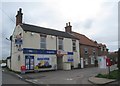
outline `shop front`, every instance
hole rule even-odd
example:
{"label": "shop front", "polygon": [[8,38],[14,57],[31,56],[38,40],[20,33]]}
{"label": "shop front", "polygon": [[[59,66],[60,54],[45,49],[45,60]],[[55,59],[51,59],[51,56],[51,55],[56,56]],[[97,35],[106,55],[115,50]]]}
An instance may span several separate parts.
{"label": "shop front", "polygon": [[59,55],[57,52],[59,51],[53,50],[45,50],[37,49],[23,48],[23,52],[25,59],[25,63],[26,71],[39,71],[50,70],[54,70],[63,69],[64,63],[65,62],[71,63],[70,64],[72,67],[73,65],[74,60],[73,57],[73,52],[63,52],[61,53],[60,51]]}

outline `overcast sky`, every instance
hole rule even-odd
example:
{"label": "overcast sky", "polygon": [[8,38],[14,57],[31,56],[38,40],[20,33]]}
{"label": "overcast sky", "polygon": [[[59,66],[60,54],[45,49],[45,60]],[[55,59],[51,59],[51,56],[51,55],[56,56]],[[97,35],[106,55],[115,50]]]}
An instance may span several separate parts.
{"label": "overcast sky", "polygon": [[10,55],[10,41],[6,40],[6,38],[10,38],[8,37],[12,34],[15,27],[15,17],[19,8],[22,8],[23,16],[23,22],[39,26],[46,27],[62,31],[64,31],[65,24],[68,22],[71,22],[72,28],[73,31],[78,32],[85,35],[90,38],[90,39],[95,40],[99,43],[101,43],[106,44],[109,51],[114,51],[118,49],[118,1],[120,0],[30,0],[25,2],[25,0],[20,0],[18,3],[18,0],[2,0],[2,3],[0,3],[0,14],[2,14],[2,16],[0,16],[0,20],[2,17],[2,21],[0,21],[0,30],[1,34],[0,41],[0,45],[2,53],[0,57],[6,57]]}

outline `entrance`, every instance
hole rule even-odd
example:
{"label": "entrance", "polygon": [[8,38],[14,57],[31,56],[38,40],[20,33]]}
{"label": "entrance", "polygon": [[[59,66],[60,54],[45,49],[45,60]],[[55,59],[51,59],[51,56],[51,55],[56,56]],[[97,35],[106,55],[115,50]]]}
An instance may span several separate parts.
{"label": "entrance", "polygon": [[28,55],[26,55],[25,58],[25,62],[26,70],[33,70],[34,68],[34,56]]}
{"label": "entrance", "polygon": [[57,56],[57,68],[58,70],[62,70],[63,68],[63,56]]}

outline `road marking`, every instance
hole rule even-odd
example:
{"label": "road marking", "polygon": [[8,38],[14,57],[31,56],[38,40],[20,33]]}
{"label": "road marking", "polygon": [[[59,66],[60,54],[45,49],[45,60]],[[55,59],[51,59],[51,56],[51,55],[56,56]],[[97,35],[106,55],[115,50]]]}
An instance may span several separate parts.
{"label": "road marking", "polygon": [[21,78],[23,77],[18,74],[15,74],[20,78]]}
{"label": "road marking", "polygon": [[72,78],[68,78],[65,80],[74,80]]}

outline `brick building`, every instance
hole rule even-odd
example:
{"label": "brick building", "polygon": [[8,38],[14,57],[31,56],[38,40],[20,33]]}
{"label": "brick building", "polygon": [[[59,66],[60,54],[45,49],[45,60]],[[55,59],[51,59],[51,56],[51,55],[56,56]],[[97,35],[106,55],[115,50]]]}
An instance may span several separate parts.
{"label": "brick building", "polygon": [[97,42],[90,39],[84,35],[76,32],[72,31],[72,26],[70,25],[70,21],[69,23],[66,23],[65,32],[69,33],[76,37],[78,40],[79,38],[79,43],[80,55],[82,59],[83,57],[84,63],[84,67],[88,67],[96,65],[95,64],[95,59],[96,61],[98,56],[107,55],[108,51],[108,48],[107,50],[106,45],[100,44],[97,43]]}

